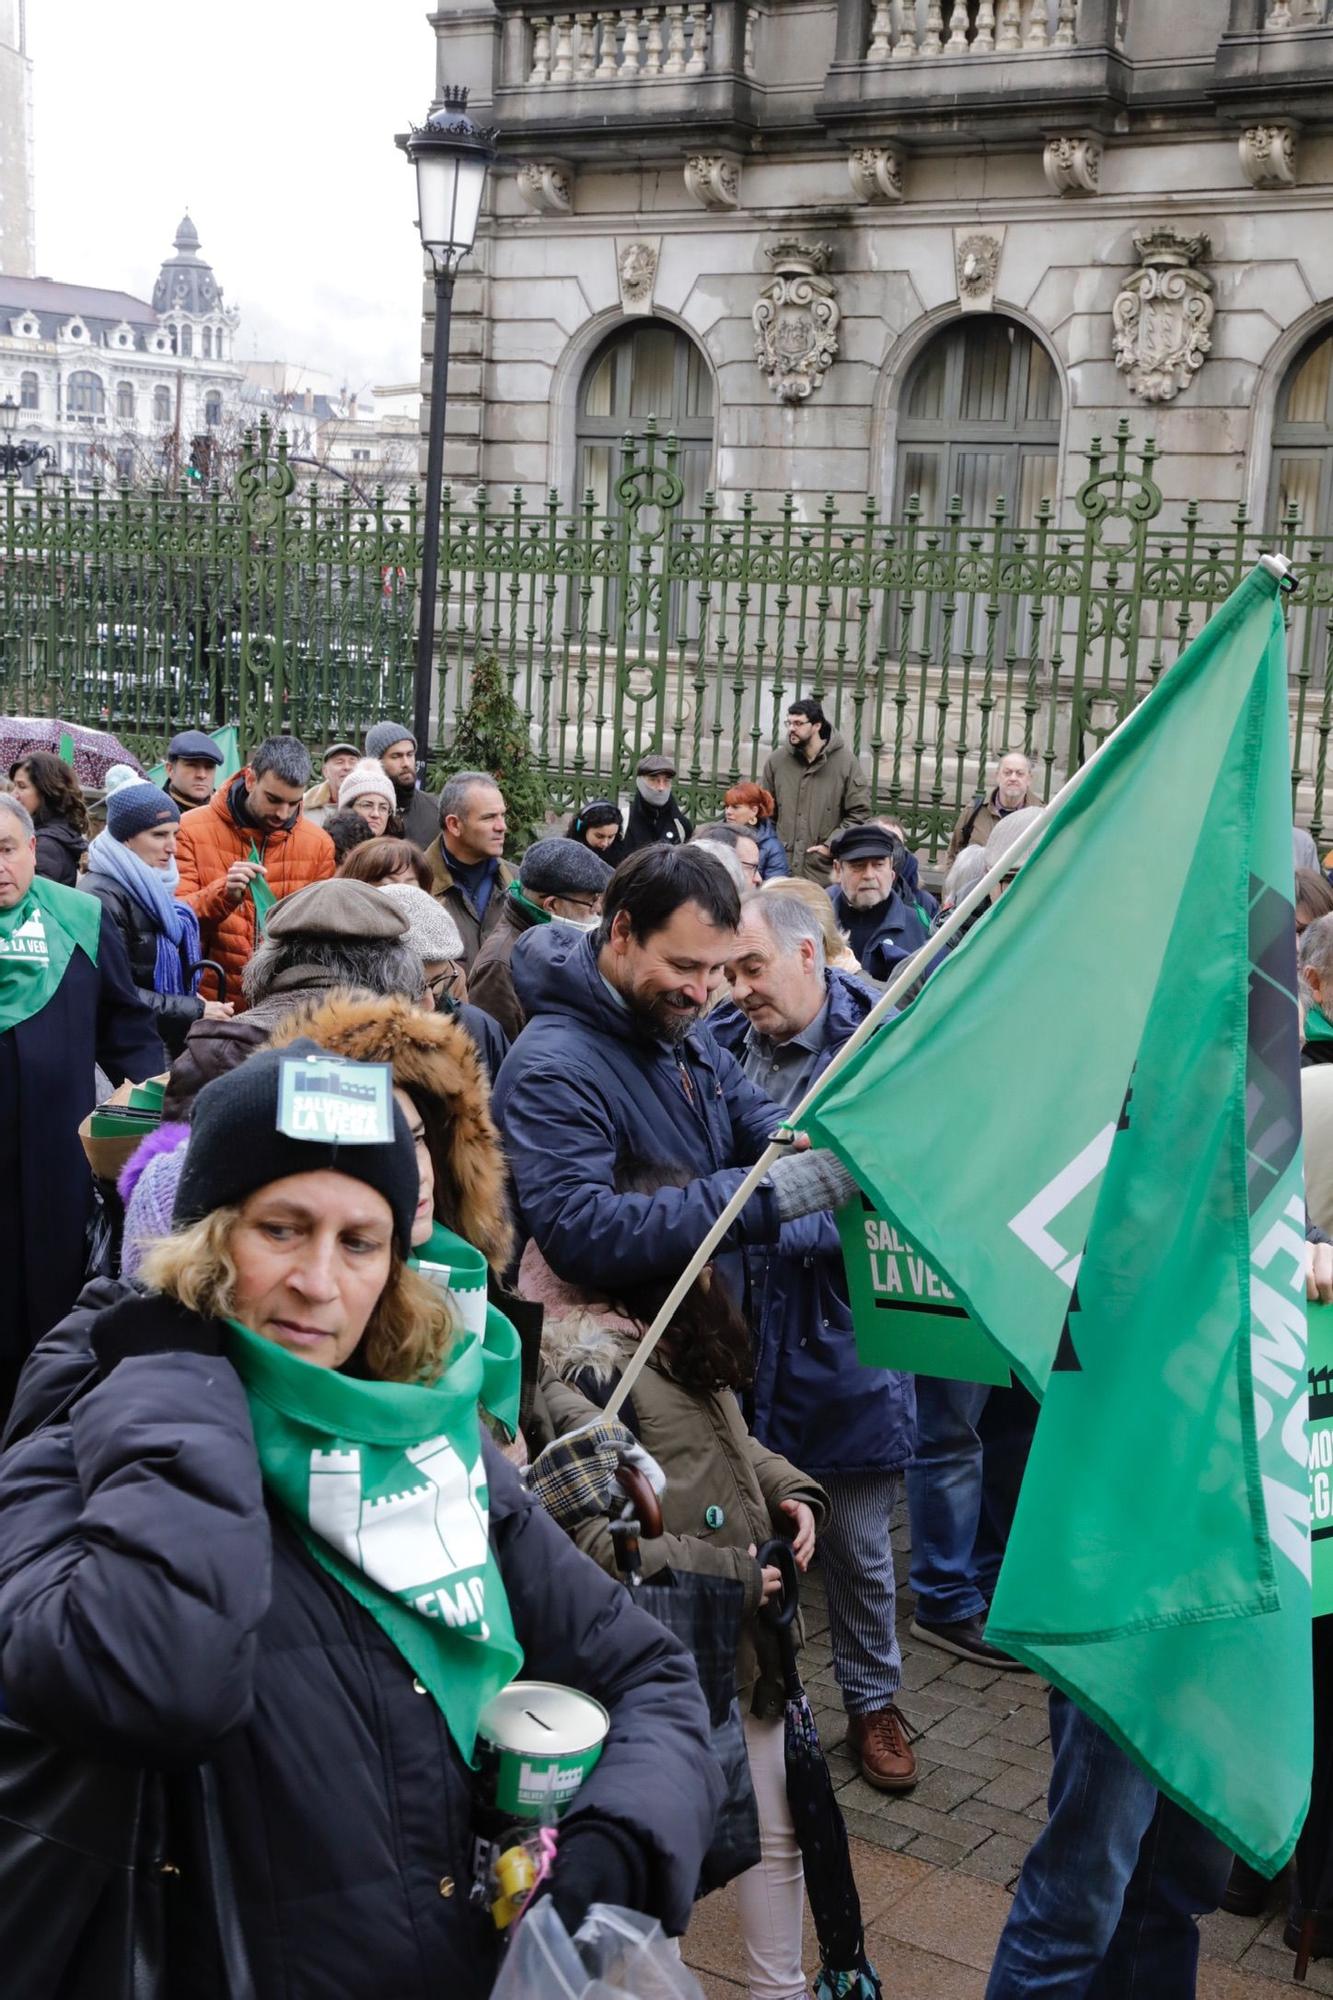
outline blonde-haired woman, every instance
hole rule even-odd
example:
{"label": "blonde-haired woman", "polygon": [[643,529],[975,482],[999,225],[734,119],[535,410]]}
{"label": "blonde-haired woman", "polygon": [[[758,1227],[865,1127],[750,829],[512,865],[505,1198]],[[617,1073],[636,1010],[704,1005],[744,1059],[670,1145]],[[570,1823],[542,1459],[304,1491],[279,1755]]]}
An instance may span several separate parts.
{"label": "blonde-haired woman", "polygon": [[770,878],[760,885],[759,894],[772,893],[798,899],[818,916],[823,933],[826,962],[831,968],[848,973],[861,974],[861,967],[850,947],[848,935],[838,926],[830,897],[825,889],[803,877]]}
{"label": "blonde-haired woman", "polygon": [[[611,1714],[605,1749],[562,1821],[549,1893],[571,1929],[594,1900],[630,1905],[684,1930],[721,1787],[708,1753],[708,1721],[692,1665],[673,1639],[575,1551],[479,1431],[482,1344],[452,1325],[443,1294],[408,1265],[422,1182],[409,1122],[364,1066],[336,1065],[310,1040],[262,1052],[199,1093],[169,1236],[147,1255],[147,1295],[129,1286],[82,1322],[83,1359],[97,1379],[68,1409],[33,1392],[56,1381],[38,1346],[22,1437],[0,1457],[0,1680],[10,1716],[41,1738],[102,1764],[140,1763],[171,1773],[208,1761],[256,2000],[484,1998],[497,1974],[498,1932],[473,1899],[473,1753],[480,1708],[518,1673],[582,1689]],[[199,1974],[210,1878],[194,1881],[189,1850],[174,1850],[189,1919],[171,1932],[196,1948],[162,1983],[172,1991],[215,1991]],[[355,1144],[304,1137],[322,1089],[329,1120],[372,1105],[372,1135]],[[68,1922],[64,1973],[43,1988],[56,2000],[85,1989],[79,1925]],[[47,1339],[66,1351],[78,1336],[68,1322]]]}

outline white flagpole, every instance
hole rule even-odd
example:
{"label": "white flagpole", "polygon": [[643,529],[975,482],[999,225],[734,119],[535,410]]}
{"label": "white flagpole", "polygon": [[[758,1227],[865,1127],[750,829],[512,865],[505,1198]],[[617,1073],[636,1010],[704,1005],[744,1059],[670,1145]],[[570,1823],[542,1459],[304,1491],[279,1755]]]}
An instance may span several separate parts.
{"label": "white flagpole", "polygon": [[[1039,838],[1052,814],[1075,792],[1131,719],[1128,714],[1042,809],[1040,817],[1019,833],[999,861],[985,874],[916,953],[903,964],[877,1003],[840,1049],[797,1106],[780,1122],[779,1133],[790,1135],[773,1140],[749,1170],[691,1258],[629,1362],[605,1408],[606,1416],[617,1415],[691,1286],[776,1160],[788,1155],[801,1120],[880,1025],[901,996],[1001,879],[1011,874]],[[1258,564],[1283,583],[1292,573],[1292,564],[1281,554],[1264,554]]]}

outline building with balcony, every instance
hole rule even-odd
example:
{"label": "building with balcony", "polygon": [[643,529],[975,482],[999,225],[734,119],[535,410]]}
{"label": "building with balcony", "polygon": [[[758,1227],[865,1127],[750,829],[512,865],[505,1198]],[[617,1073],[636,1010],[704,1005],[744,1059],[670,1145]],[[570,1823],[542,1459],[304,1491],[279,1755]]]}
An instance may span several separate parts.
{"label": "building with balcony", "polygon": [[17,436],[48,448],[52,458],[23,475],[29,484],[44,473],[71,479],[78,487],[172,476],[210,452],[238,424],[242,370],[233,355],[238,313],[227,306],[212,268],[201,256],[198,232],[187,214],[178,227],[171,256],[162,264],[151,302],[120,292],[0,271],[0,398],[18,404]]}
{"label": "building with balcony", "polygon": [[709,489],[733,519],[746,492],[771,519],[789,490],[805,519],[831,494],[841,515],[873,499],[893,519],[918,495],[921,519],[985,523],[1002,499],[1011,522],[1071,521],[1089,442],[1127,418],[1135,438],[1155,437],[1165,526],[1195,501],[1198,521],[1221,527],[1244,501],[1256,522],[1298,509],[1308,535],[1333,532],[1333,12],[1326,0],[720,0],[556,10],[547,0],[436,0],[437,82],[469,85],[472,114],[501,128],[501,154],[477,251],[458,279],[451,349],[448,470],[458,483],[609,503],[619,438],[652,414],[678,437],[687,514]]}

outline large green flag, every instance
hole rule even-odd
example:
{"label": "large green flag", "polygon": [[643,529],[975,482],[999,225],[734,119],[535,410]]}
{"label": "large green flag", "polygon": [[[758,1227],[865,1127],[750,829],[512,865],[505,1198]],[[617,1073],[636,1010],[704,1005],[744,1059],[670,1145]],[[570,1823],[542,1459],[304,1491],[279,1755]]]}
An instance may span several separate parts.
{"label": "large green flag", "polygon": [[[1166,1791],[1260,1868],[1271,1871],[1289,1855],[1307,1808],[1311,1760],[1309,1496],[1305,1433],[1304,1218],[1300,1137],[1285,646],[1276,579],[1261,567],[1244,582],[1124,727],[1051,821],[1015,881],[908,1009],[847,1066],[803,1124],[838,1151],[882,1208],[903,1224],[1044,1403],[987,1634],[1074,1696]],[[1262,1755],[1236,1733],[1238,1701],[1264,1713]]]}

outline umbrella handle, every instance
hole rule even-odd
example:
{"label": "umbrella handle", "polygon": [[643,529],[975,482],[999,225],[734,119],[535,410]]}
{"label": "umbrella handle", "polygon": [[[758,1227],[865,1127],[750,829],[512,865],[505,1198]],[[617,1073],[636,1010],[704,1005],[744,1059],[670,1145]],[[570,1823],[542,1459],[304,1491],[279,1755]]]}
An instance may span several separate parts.
{"label": "umbrella handle", "polygon": [[761,1546],[757,1552],[756,1560],[761,1567],[776,1566],[782,1574],[782,1590],[778,1597],[761,1604],[756,1616],[772,1629],[778,1632],[788,1630],[793,1624],[799,1609],[799,1577],[791,1544],[784,1539],[774,1537]]}
{"label": "umbrella handle", "polygon": [[186,977],[194,984],[203,971],[210,971],[215,975],[219,989],[218,998],[225,1003],[227,995],[227,980],[223,967],[215,960],[204,958],[190,963],[186,968]]}
{"label": "umbrella handle", "polygon": [[658,1498],[645,1474],[638,1467],[623,1461],[618,1464],[614,1477],[617,1484],[632,1503],[638,1518],[641,1533],[649,1539],[660,1537],[663,1532],[663,1520]]}

